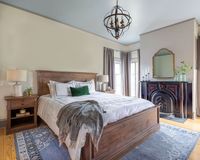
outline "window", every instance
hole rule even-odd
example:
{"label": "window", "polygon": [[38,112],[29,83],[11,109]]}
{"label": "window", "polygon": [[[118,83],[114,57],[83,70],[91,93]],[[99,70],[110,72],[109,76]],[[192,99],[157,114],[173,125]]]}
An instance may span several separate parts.
{"label": "window", "polygon": [[114,68],[115,74],[115,93],[121,95],[123,94],[122,90],[123,92],[122,76],[122,66],[121,55],[119,54],[122,54],[118,51],[115,51],[114,54],[114,64],[115,70]]}
{"label": "window", "polygon": [[139,56],[138,51],[134,51],[130,53],[130,55],[131,61],[130,59],[131,65],[130,64],[131,68],[129,69],[131,69],[130,74],[131,72],[130,79],[130,96],[137,97],[138,97],[139,87]]}
{"label": "window", "polygon": [[134,97],[138,97],[139,93],[139,55],[138,51],[139,50],[128,53],[123,53],[119,51],[114,51],[114,83],[115,93],[121,95],[128,95]]}

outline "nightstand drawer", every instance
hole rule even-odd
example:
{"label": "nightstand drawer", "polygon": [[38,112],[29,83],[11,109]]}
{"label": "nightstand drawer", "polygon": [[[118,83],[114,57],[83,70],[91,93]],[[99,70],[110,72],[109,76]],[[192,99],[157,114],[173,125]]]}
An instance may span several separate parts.
{"label": "nightstand drawer", "polygon": [[12,100],[11,103],[11,108],[13,109],[25,107],[27,108],[28,107],[33,107],[34,106],[36,101],[34,100],[36,99],[27,99],[25,100]]}

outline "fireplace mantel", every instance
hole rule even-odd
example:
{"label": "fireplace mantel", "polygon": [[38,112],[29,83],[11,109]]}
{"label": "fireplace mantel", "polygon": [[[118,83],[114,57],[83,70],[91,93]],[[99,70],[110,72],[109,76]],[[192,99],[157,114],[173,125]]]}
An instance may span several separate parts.
{"label": "fireplace mantel", "polygon": [[152,101],[155,105],[160,105],[160,112],[168,114],[172,114],[177,117],[186,118],[192,118],[192,83],[187,82],[171,81],[142,81],[141,84],[141,97],[148,100]]}

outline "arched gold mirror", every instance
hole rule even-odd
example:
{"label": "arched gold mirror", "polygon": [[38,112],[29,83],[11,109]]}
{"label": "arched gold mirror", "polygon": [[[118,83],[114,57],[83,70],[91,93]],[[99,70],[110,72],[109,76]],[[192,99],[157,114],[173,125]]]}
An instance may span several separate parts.
{"label": "arched gold mirror", "polygon": [[156,53],[155,54],[153,57],[153,78],[173,78],[175,74],[175,62],[174,53],[171,51],[167,49],[163,48],[164,49],[161,49]]}

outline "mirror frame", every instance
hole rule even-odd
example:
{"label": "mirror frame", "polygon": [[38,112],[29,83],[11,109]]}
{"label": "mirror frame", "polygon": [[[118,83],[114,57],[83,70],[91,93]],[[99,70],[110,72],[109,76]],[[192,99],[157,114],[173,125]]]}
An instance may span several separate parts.
{"label": "mirror frame", "polygon": [[[170,50],[166,48],[163,48],[161,49],[157,52],[156,52],[152,58],[152,62],[153,74],[153,78],[158,79],[164,79],[169,78],[167,79],[174,78],[175,74],[175,54]],[[164,77],[165,76],[160,77],[155,75],[155,70],[154,65],[155,57],[160,54],[161,50],[162,51],[165,50],[172,55],[173,59],[173,63],[172,61],[173,65],[173,76],[169,76],[168,78],[168,76]]]}

